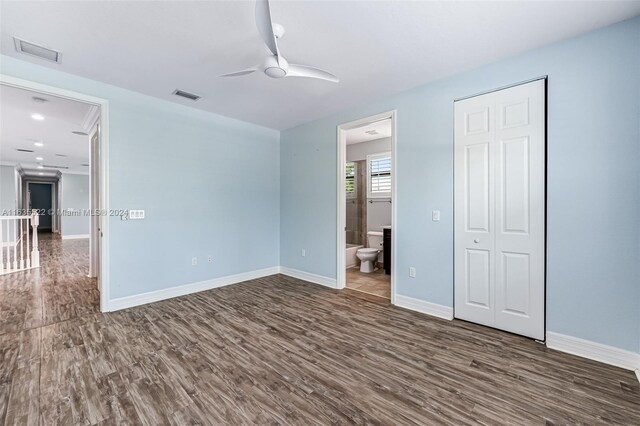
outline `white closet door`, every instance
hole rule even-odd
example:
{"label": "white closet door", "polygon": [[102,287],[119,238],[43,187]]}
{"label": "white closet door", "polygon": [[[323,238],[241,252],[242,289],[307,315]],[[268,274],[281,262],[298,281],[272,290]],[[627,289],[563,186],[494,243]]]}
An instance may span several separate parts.
{"label": "white closet door", "polygon": [[[456,317],[539,339],[544,339],[544,286],[545,196],[545,122],[544,79],[469,99],[456,102],[455,131],[456,180],[455,211],[455,307]],[[477,114],[482,110],[486,111],[487,120],[481,126]],[[486,227],[482,221],[486,217]]]}
{"label": "white closet door", "polygon": [[455,108],[455,239],[454,243],[455,259],[455,317],[491,326],[494,322],[495,277],[494,264],[494,192],[494,169],[493,165],[494,149],[494,94],[487,94],[456,103]]}

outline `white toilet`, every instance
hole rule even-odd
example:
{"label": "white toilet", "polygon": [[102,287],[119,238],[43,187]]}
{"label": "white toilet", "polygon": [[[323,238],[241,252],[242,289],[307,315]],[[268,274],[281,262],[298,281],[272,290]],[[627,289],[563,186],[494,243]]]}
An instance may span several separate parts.
{"label": "white toilet", "polygon": [[367,238],[368,248],[364,248],[358,249],[356,255],[361,262],[360,271],[364,273],[372,273],[375,269],[375,263],[377,260],[379,255],[382,251],[383,247],[383,232],[375,231],[369,231],[367,234]]}

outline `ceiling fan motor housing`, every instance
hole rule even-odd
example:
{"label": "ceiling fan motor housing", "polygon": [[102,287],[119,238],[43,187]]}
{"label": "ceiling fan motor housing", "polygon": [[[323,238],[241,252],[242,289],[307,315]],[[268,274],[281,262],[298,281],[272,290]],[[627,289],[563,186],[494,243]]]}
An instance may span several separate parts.
{"label": "ceiling fan motor housing", "polygon": [[274,55],[266,58],[264,64],[263,63],[264,73],[271,78],[282,78],[286,76],[288,71],[289,66],[287,61],[282,57],[277,57]]}

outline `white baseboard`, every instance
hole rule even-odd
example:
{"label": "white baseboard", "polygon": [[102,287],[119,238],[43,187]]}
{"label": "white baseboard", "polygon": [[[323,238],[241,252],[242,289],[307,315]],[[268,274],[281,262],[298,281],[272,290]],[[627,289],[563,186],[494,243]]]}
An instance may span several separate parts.
{"label": "white baseboard", "polygon": [[395,295],[395,305],[404,308],[448,320],[453,320],[453,308],[443,305],[436,304],[429,302],[398,294]]}
{"label": "white baseboard", "polygon": [[168,288],[140,294],[110,300],[107,311],[115,311],[177,297],[208,290],[245,281],[276,274],[279,272],[279,267],[272,267],[259,270],[197,282]]}
{"label": "white baseboard", "polygon": [[633,352],[598,343],[582,339],[553,332],[546,332],[546,344],[549,348],[579,356],[608,364],[622,368],[632,370],[636,370],[640,368],[640,353]]}
{"label": "white baseboard", "polygon": [[337,288],[337,280],[334,278],[327,277],[311,273],[290,268],[281,266],[278,271],[282,274],[285,275],[302,280],[332,288]]}
{"label": "white baseboard", "polygon": [[90,235],[88,234],[79,234],[75,235],[62,235],[62,237],[60,237],[64,240],[71,239],[81,239],[90,238]]}

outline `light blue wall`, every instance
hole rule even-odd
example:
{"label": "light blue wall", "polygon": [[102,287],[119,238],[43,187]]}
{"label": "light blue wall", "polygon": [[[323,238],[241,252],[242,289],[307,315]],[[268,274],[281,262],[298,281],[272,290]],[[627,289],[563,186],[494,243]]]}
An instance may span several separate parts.
{"label": "light blue wall", "polygon": [[[1,165],[0,168],[0,215],[2,215],[3,210],[13,210],[17,208],[16,183],[16,178],[15,167],[11,166]],[[16,213],[10,212],[6,215],[13,215]]]}
{"label": "light blue wall", "polygon": [[[281,265],[329,277],[336,277],[336,177],[337,171],[336,125],[393,109],[397,110],[397,193],[393,196],[397,207],[397,241],[398,293],[430,302],[453,306],[453,103],[454,99],[548,74],[548,243],[547,326],[548,330],[640,352],[640,151],[640,17],[610,27],[436,82],[357,108],[284,131],[281,136]],[[430,220],[431,210],[442,211],[442,220],[438,224]],[[417,267],[417,278],[410,279],[407,272],[410,266]],[[306,248],[306,257],[299,256],[302,248]]]}
{"label": "light blue wall", "polygon": [[[0,70],[4,74],[108,99],[110,103],[109,189],[110,207],[114,209],[146,209],[146,220],[133,221],[110,220],[110,257],[111,299],[279,265],[279,133],[273,130],[161,100],[102,83],[2,56]],[[198,266],[191,267],[191,257],[199,257]],[[212,265],[206,262],[207,254],[215,257]]]}
{"label": "light blue wall", "polygon": [[90,217],[84,213],[90,210],[89,183],[89,175],[68,174],[66,173],[61,176],[61,209],[67,212],[81,213],[79,216],[64,214],[61,218],[61,232],[62,236],[76,235],[88,235],[90,232]]}

